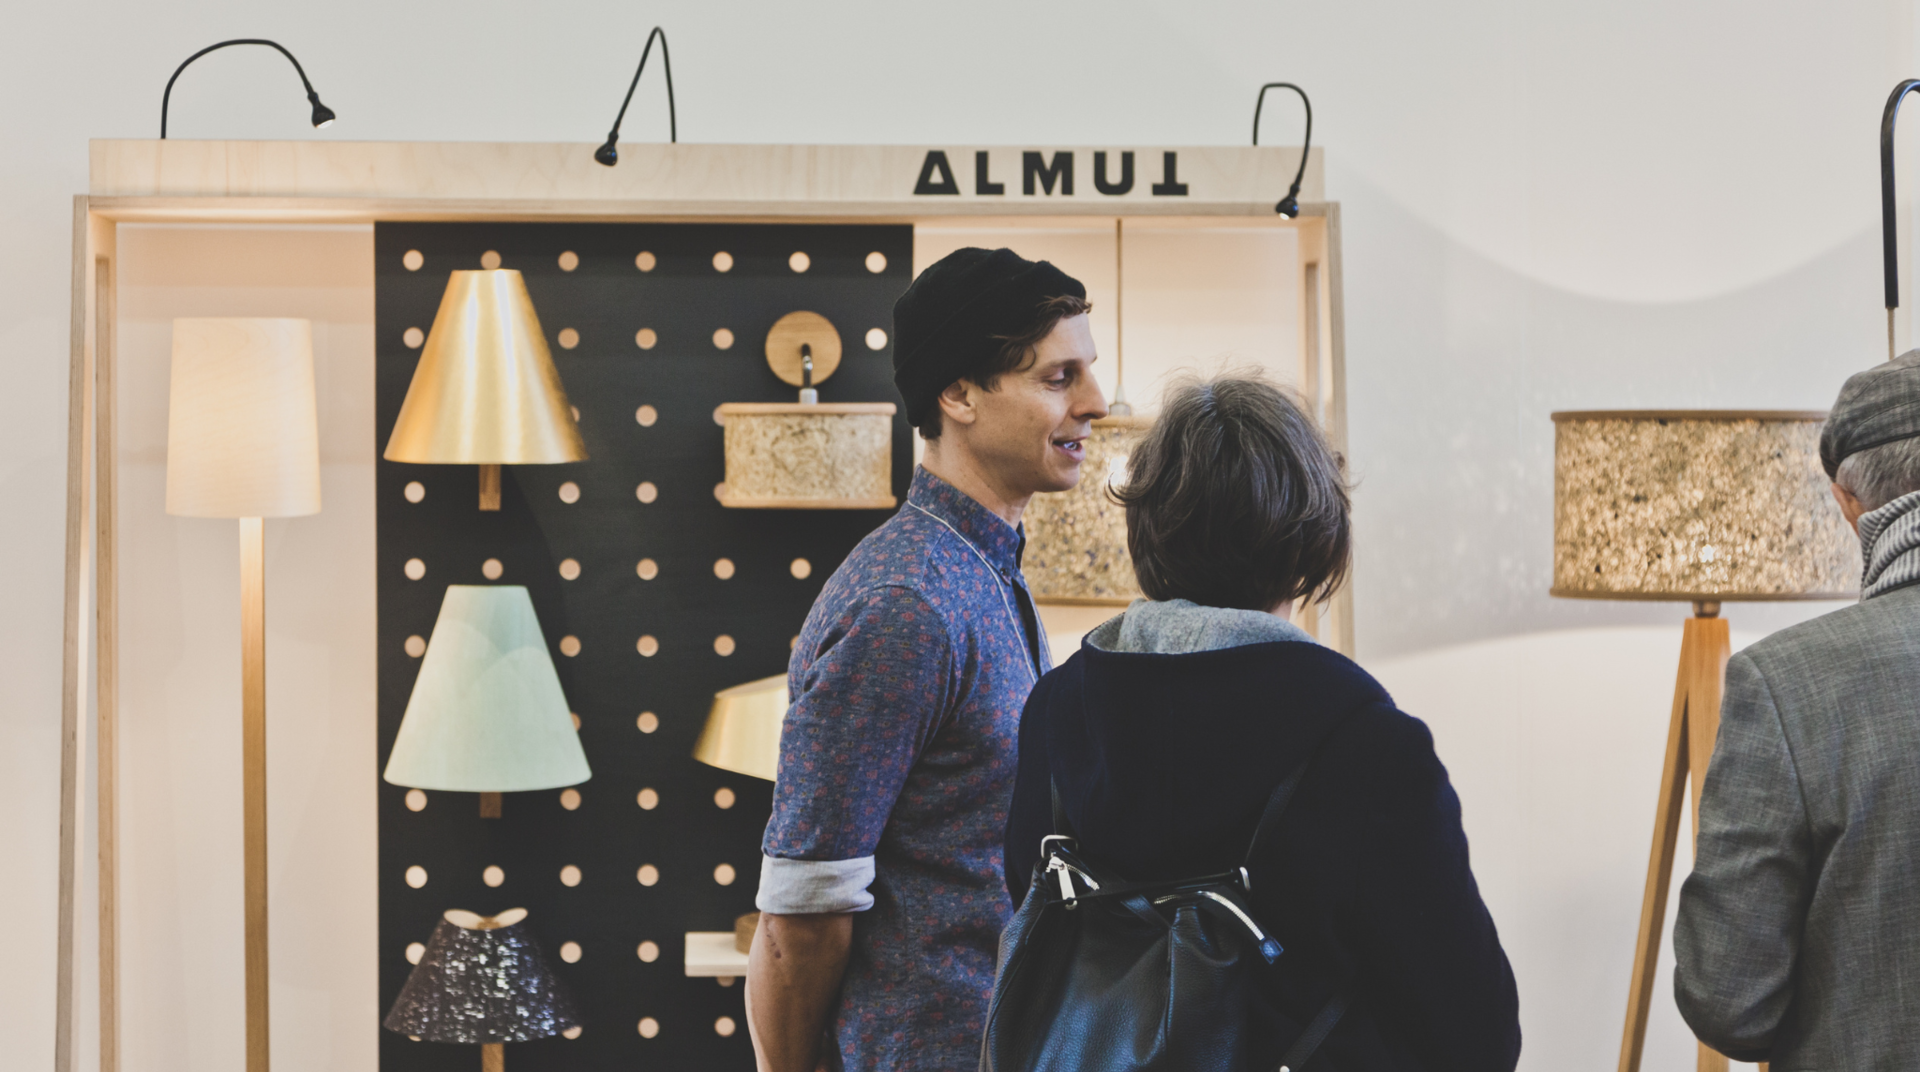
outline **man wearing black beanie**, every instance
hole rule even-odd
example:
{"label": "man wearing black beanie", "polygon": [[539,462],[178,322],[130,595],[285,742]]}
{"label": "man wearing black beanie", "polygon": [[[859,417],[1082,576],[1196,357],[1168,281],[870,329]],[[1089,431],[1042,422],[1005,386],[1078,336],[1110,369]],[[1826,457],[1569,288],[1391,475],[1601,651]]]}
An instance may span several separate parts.
{"label": "man wearing black beanie", "polygon": [[823,588],[794,647],[773,812],[766,832],[758,905],[763,912],[748,971],[747,1018],[763,1072],[815,1072],[816,1068],[887,1072],[945,1072],[977,1065],[1000,932],[1012,909],[1004,882],[1001,845],[1014,778],[1019,717],[1028,693],[1051,660],[1020,568],[1022,510],[1035,493],[1064,491],[1077,484],[1090,423],[1107,411],[1091,368],[1096,358],[1083,285],[1050,264],[1024,260],[1010,250],[958,250],[925,270],[894,306],[895,381],[927,449],[902,509],[860,544]]}

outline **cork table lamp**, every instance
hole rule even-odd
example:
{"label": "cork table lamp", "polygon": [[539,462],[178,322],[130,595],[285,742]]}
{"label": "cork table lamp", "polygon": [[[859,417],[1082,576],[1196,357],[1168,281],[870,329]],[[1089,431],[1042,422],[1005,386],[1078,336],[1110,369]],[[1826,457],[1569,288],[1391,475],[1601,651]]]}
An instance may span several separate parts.
{"label": "cork table lamp", "polygon": [[452,272],[383,457],[405,463],[475,464],[479,466],[479,510],[498,511],[501,503],[501,466],[505,464],[552,464],[586,460],[587,452],[520,271],[497,269]]}
{"label": "cork table lamp", "polygon": [[298,319],[175,319],[173,323],[166,488],[166,512],[178,516],[240,520],[243,853],[246,1058],[248,1072],[266,1072],[269,1066],[264,518],[316,514],[321,504],[317,417],[310,322]]}
{"label": "cork table lamp", "polygon": [[[1685,622],[1620,1055],[1620,1072],[1636,1072],[1641,1061],[1684,795],[1691,781],[1697,836],[1699,792],[1716,737],[1725,665],[1731,653],[1728,624],[1719,614],[1722,602],[1852,598],[1861,568],[1857,542],[1834,502],[1817,452],[1824,412],[1724,411],[1556,412],[1554,564],[1553,594],[1558,597],[1691,602],[1695,615]],[[1698,1067],[1725,1069],[1727,1059],[1701,1044]]]}
{"label": "cork table lamp", "polygon": [[526,587],[451,585],[447,591],[383,775],[388,783],[420,789],[479,793],[481,817],[496,818],[501,814],[501,793],[561,788],[586,782],[592,774]]}
{"label": "cork table lamp", "polygon": [[461,909],[448,910],[439,921],[383,1024],[384,1028],[426,1042],[480,1045],[482,1072],[505,1072],[504,1045],[576,1032],[581,1025],[570,993],[557,977],[525,924],[527,909],[513,908],[489,918]]}

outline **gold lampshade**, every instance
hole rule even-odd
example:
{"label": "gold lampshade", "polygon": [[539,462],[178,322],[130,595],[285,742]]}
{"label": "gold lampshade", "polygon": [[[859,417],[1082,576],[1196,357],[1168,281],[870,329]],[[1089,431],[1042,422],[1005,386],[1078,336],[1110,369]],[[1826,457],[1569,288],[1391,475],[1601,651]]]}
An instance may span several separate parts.
{"label": "gold lampshade", "polygon": [[1857,596],[1861,565],[1858,543],[1834,501],[1817,452],[1824,411],[1613,411],[1556,413],[1554,573],[1552,595],[1564,597],[1688,601],[1842,599]]}
{"label": "gold lampshade", "polygon": [[248,518],[301,516],[319,512],[321,501],[317,414],[310,322],[304,319],[236,318],[182,318],[174,321],[169,410],[166,512],[187,517]]}
{"label": "gold lampshade", "polygon": [[585,460],[588,456],[521,273],[513,269],[453,271],[383,457],[392,461],[415,463],[499,464],[559,463]]}
{"label": "gold lampshade", "polygon": [[1092,432],[1086,442],[1081,481],[1070,491],[1033,496],[1023,517],[1027,541],[1022,566],[1035,600],[1059,604],[1124,606],[1141,596],[1128,549],[1124,509],[1107,495],[1110,486],[1124,481],[1128,456],[1152,423],[1151,417],[1111,416],[1093,421]]}
{"label": "gold lampshade", "polygon": [[781,727],[788,707],[787,676],[782,674],[736,686],[716,694],[707,722],[693,752],[694,759],[719,768],[767,780],[774,780],[777,772]]}

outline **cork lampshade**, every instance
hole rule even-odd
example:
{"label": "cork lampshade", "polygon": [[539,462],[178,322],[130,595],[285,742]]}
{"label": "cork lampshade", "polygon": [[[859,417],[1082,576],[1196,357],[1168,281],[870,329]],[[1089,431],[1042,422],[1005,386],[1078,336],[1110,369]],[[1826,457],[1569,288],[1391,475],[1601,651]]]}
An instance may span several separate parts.
{"label": "cork lampshade", "polygon": [[1023,570],[1036,600],[1053,604],[1123,606],[1141,596],[1128,549],[1124,510],[1109,494],[1110,488],[1124,481],[1128,455],[1153,422],[1148,417],[1111,416],[1093,421],[1078,484],[1070,491],[1034,496],[1022,518],[1027,541],[1023,557]]}
{"label": "cork lampshade", "polygon": [[317,412],[310,322],[303,319],[231,318],[183,318],[174,320],[169,408],[166,510],[176,516],[219,518],[291,517],[318,513],[321,503]]}
{"label": "cork lampshade", "polygon": [[551,464],[586,460],[588,456],[521,272],[499,269],[452,272],[383,457],[401,463],[481,464],[482,509],[498,509],[500,464]]}
{"label": "cork lampshade", "polygon": [[526,587],[450,585],[447,591],[383,776],[388,783],[431,790],[491,793],[558,788],[586,782],[592,775]]}
{"label": "cork lampshade", "polygon": [[782,724],[789,705],[787,676],[781,674],[730,688],[716,694],[705,726],[692,754],[696,760],[721,769],[771,781],[776,777]]}
{"label": "cork lampshade", "polygon": [[1556,413],[1553,595],[1561,597],[1705,602],[1852,598],[1857,595],[1861,565],[1857,541],[1834,502],[1817,452],[1823,411],[1610,411]]}

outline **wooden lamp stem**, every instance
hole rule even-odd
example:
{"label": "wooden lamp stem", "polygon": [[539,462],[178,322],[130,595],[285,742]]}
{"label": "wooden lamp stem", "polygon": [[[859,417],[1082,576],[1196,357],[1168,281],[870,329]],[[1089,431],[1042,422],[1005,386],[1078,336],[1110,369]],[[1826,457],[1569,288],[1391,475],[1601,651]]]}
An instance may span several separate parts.
{"label": "wooden lamp stem", "polygon": [[482,1072],[504,1072],[504,1044],[494,1043],[492,1044],[483,1044],[481,1048],[482,1058]]}
{"label": "wooden lamp stem", "polygon": [[501,464],[480,464],[479,469],[479,509],[483,511],[497,511],[501,510],[502,482]]}
{"label": "wooden lamp stem", "polygon": [[245,1002],[247,1072],[269,1072],[267,832],[266,765],[265,581],[263,525],[262,518],[241,518],[240,533],[242,656],[242,710]]}
{"label": "wooden lamp stem", "polygon": [[[1695,615],[1685,623],[1637,939],[1618,1072],[1639,1072],[1654,988],[1666,906],[1677,848],[1683,800],[1691,783],[1693,831],[1697,840],[1701,788],[1716,739],[1726,664],[1731,654],[1728,622],[1720,618],[1718,602],[1695,601]],[[1726,1072],[1729,1059],[1701,1043],[1697,1055],[1698,1072]]]}
{"label": "wooden lamp stem", "polygon": [[498,792],[480,792],[479,797],[479,815],[483,818],[500,818],[502,814],[502,794]]}

